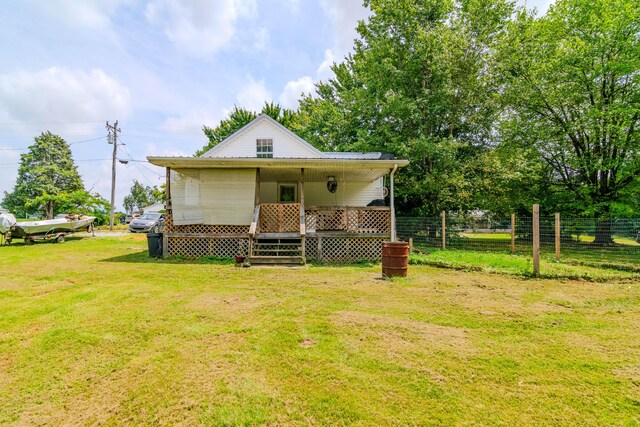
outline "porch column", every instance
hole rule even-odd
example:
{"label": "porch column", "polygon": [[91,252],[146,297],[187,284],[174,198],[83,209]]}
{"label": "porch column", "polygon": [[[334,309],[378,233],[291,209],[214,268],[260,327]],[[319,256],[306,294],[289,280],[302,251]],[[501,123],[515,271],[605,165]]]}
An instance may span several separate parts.
{"label": "porch column", "polygon": [[304,168],[301,168],[300,181],[299,179],[300,195],[300,202],[303,207],[304,205]]}
{"label": "porch column", "polygon": [[391,171],[390,176],[390,203],[391,225],[391,240],[392,242],[396,241],[396,219],[395,212],[394,189],[394,175],[398,167],[396,163]]}
{"label": "porch column", "polygon": [[255,191],[255,196],[254,207],[260,204],[260,168],[256,168],[256,172]]}
{"label": "porch column", "polygon": [[[171,171],[170,167],[166,167],[166,174],[165,197],[165,218],[166,220],[170,211],[171,214],[170,216],[171,220],[170,228],[173,230],[173,218],[171,198],[171,194],[170,177]],[[168,256],[168,236],[167,232],[163,229],[162,240],[162,257],[165,258]]]}
{"label": "porch column", "polygon": [[301,168],[299,181],[300,195],[300,224],[301,246],[301,255],[304,259],[306,256],[306,244],[305,240],[306,230],[306,220],[304,216],[304,168]]}

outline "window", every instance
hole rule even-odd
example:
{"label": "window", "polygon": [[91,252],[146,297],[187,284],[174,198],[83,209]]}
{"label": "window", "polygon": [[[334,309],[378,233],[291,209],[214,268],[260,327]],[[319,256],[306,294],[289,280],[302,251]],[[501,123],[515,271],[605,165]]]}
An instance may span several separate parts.
{"label": "window", "polygon": [[273,158],[273,143],[272,139],[256,139],[257,158]]}
{"label": "window", "polygon": [[293,183],[288,183],[284,184],[280,183],[278,187],[278,194],[279,192],[278,199],[279,203],[295,203],[297,199],[297,184]]}

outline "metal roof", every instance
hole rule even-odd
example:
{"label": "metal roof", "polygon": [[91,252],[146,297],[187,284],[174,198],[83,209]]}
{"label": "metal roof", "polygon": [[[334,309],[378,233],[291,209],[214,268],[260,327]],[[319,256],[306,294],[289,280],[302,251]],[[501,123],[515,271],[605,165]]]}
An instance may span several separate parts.
{"label": "metal roof", "polygon": [[382,153],[378,152],[370,152],[366,153],[358,152],[322,152],[323,155],[328,158],[356,159],[379,159]]}
{"label": "metal roof", "polygon": [[399,159],[380,159],[324,158],[226,158],[204,157],[166,157],[148,156],[147,158],[150,163],[157,166],[184,169],[229,168],[294,168],[341,169],[345,168],[360,169],[391,169],[395,166],[402,167],[409,165],[409,160]]}

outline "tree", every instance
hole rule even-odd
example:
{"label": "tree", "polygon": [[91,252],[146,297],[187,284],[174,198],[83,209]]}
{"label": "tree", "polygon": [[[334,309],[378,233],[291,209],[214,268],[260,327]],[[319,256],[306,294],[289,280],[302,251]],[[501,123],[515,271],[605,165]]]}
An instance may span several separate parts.
{"label": "tree", "polygon": [[358,25],[359,40],[355,41],[354,52],[344,62],[333,66],[334,78],[317,85],[317,97],[307,96],[301,102],[301,136],[325,149],[389,152],[412,162],[398,177],[399,210],[404,213],[436,215],[442,209],[469,209],[481,207],[486,191],[480,184],[490,184],[495,174],[486,167],[494,137],[496,117],[499,112],[495,80],[491,74],[494,49],[512,8],[507,1],[371,0],[364,3],[372,9],[371,17]]}
{"label": "tree", "polygon": [[132,187],[131,187],[129,195],[125,196],[123,203],[127,212],[137,211],[154,203],[162,201],[166,199],[164,189],[159,189],[155,186],[145,186],[135,179]]}
{"label": "tree", "polygon": [[[203,125],[203,131],[208,139],[208,143],[194,154],[200,156],[249,123],[256,118],[259,114],[252,111],[234,106],[234,108],[225,119],[224,118],[216,128],[210,128]],[[291,129],[296,119],[296,113],[292,110],[284,108],[277,104],[266,102],[260,114],[266,114],[286,127]]]}
{"label": "tree", "polygon": [[516,142],[523,149],[533,149],[552,172],[553,192],[566,195],[557,199],[563,202],[555,207],[597,217],[596,244],[612,244],[612,236],[609,217],[627,211],[637,198],[640,172],[640,35],[640,3],[636,0],[557,0],[544,17],[538,19],[522,10],[511,25],[501,50],[504,80],[504,94],[507,108],[503,128],[520,135]]}
{"label": "tree", "polygon": [[28,212],[31,208],[42,212],[46,218],[51,218],[63,208],[70,208],[78,206],[70,202],[70,195],[85,192],[81,178],[73,161],[71,150],[63,138],[57,135],[47,132],[35,138],[35,143],[29,147],[28,152],[22,155],[18,172],[18,177],[12,193],[6,193],[2,203],[4,207],[20,215]]}

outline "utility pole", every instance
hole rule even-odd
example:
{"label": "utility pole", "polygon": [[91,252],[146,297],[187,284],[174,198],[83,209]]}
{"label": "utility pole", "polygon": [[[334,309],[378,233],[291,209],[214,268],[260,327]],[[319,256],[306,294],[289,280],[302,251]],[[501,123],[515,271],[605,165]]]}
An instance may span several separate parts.
{"label": "utility pole", "polygon": [[117,139],[117,134],[122,130],[118,128],[118,122],[116,119],[114,125],[110,125],[108,121],[106,123],[106,127],[109,133],[108,138],[108,143],[113,145],[112,172],[111,198],[110,219],[110,230],[113,231],[114,217],[115,193],[116,172],[116,168],[117,146],[118,146]]}

